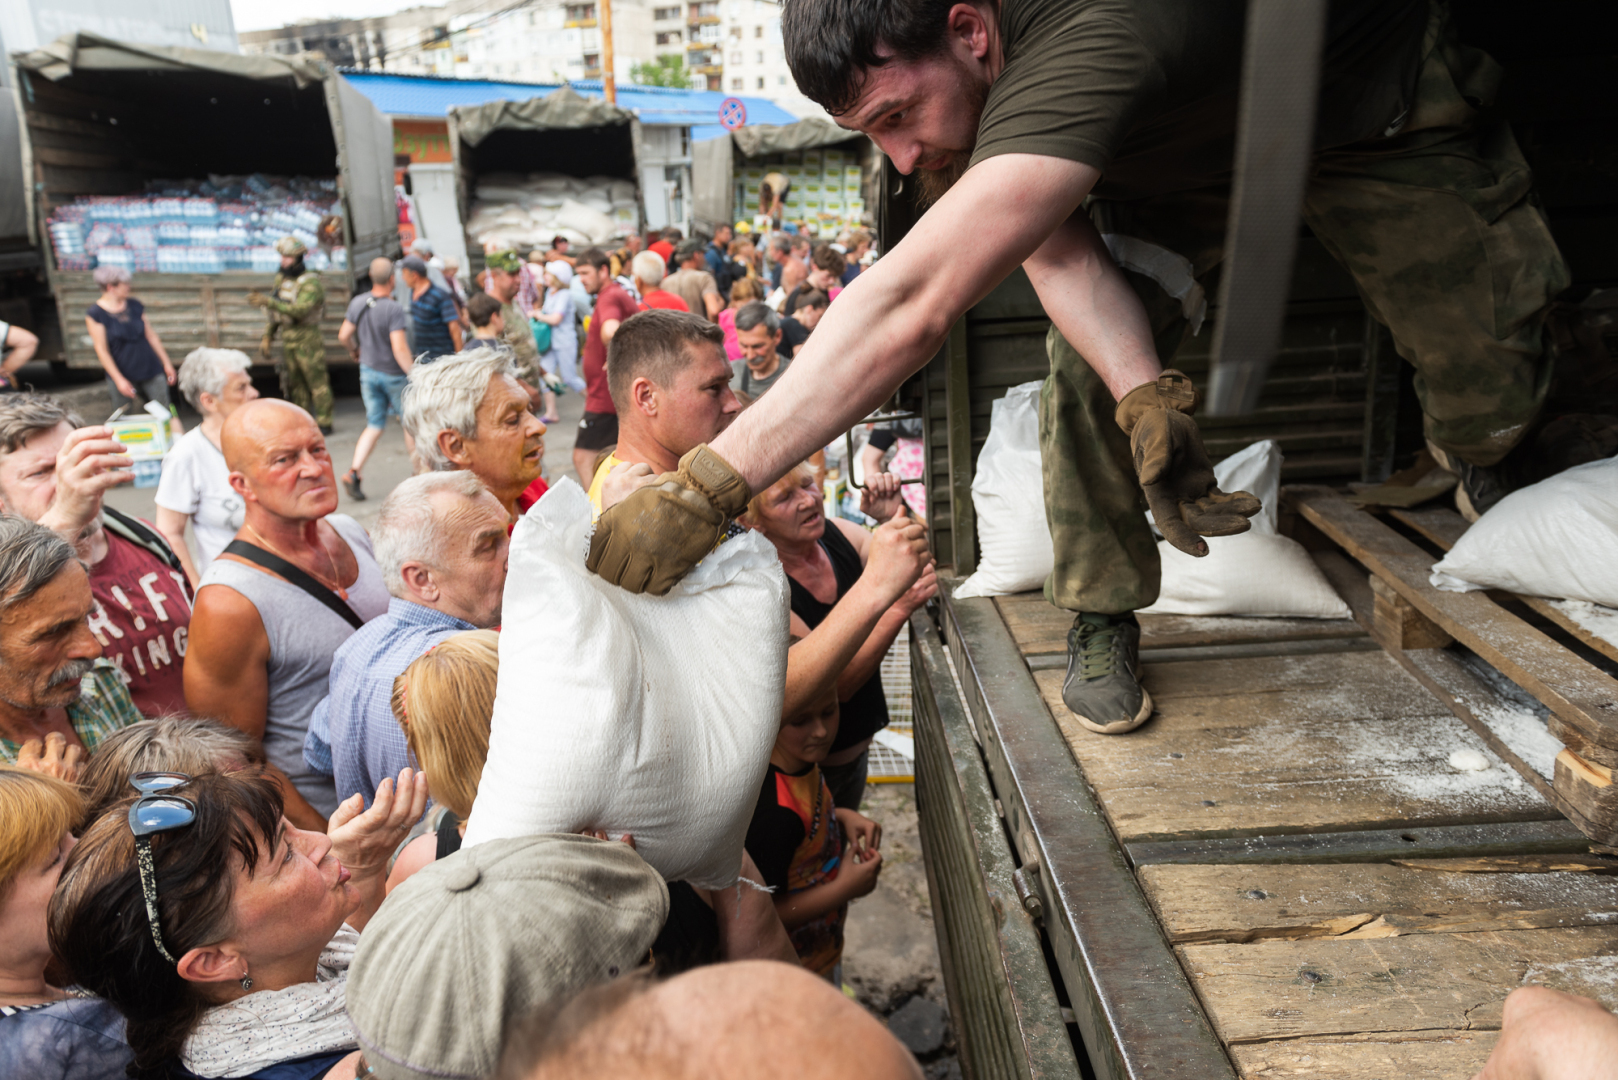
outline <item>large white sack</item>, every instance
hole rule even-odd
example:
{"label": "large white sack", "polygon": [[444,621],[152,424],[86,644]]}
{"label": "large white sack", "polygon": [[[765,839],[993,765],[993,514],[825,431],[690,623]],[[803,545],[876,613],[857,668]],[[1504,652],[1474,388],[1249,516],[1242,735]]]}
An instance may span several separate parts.
{"label": "large white sack", "polygon": [[1145,612],[1201,616],[1228,615],[1307,618],[1348,618],[1352,614],[1300,543],[1278,534],[1279,478],[1283,455],[1276,441],[1264,439],[1214,465],[1214,472],[1222,491],[1247,491],[1259,497],[1264,505],[1247,532],[1233,536],[1206,538],[1210,554],[1200,558],[1182,552],[1163,539],[1157,543],[1163,571],[1159,599]]}
{"label": "large white sack", "polygon": [[1497,588],[1533,596],[1583,601],[1618,608],[1618,457],[1581,465],[1506,496],[1472,525],[1443,560],[1434,566],[1430,582],[1438,588],[1458,592]]}
{"label": "large white sack", "polygon": [[610,216],[573,199],[565,199],[552,220],[559,229],[570,229],[589,238],[593,242],[605,242],[612,234],[615,227]]}
{"label": "large white sack", "polygon": [[736,881],[747,829],[779,726],[788,642],[788,587],[775,549],[755,531],[723,543],[664,598],[629,594],[586,570],[592,507],[579,485],[565,478],[518,522],[511,543],[500,646],[500,670],[487,759],[463,847],[501,838],[593,828],[634,837],[637,851],[666,878],[706,888],[723,888]]}
{"label": "large white sack", "polygon": [[[1209,539],[1210,554],[1200,559],[1183,553],[1165,541],[1158,544],[1163,570],[1159,600],[1146,611],[1155,613],[1332,618],[1348,617],[1350,612],[1301,545],[1276,533],[1281,453],[1277,443],[1267,439],[1223,460],[1213,468],[1224,491],[1247,490],[1260,498],[1264,507],[1247,534]],[[980,549],[979,569],[954,593],[958,597],[1003,595],[1041,587],[1055,562],[1045,514],[1038,437],[1039,381],[1017,385],[992,406],[990,432],[979,458],[973,489]]]}
{"label": "large white sack", "polygon": [[1015,386],[992,403],[990,429],[977,463],[972,489],[980,552],[978,568],[953,594],[961,598],[1010,594],[1040,588],[1053,568],[1054,556],[1045,513],[1038,429],[1038,402],[1042,382],[1034,381]]}

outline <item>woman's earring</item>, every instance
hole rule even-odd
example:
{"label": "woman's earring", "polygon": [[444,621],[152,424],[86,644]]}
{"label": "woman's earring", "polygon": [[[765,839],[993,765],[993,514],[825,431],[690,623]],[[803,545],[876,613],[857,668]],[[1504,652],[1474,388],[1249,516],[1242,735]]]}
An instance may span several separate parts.
{"label": "woman's earring", "polygon": [[253,984],[253,979],[245,970],[243,975],[239,981],[241,987],[243,991],[250,991]]}

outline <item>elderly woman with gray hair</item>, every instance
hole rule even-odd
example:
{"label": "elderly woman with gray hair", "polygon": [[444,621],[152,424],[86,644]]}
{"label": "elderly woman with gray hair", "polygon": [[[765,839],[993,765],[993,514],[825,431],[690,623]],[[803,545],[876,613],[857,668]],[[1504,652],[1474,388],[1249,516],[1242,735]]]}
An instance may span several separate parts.
{"label": "elderly woman with gray hair", "polygon": [[[238,408],[258,396],[249,376],[250,358],[238,349],[198,348],[186,357],[179,375],[179,389],[204,418],[200,425],[182,437],[167,455],[156,496],[156,525],[177,555],[194,590],[202,574],[241,528],[244,518],[244,501],[232,488],[220,439],[224,421]],[[189,524],[196,535],[196,554],[193,558],[184,535]]]}
{"label": "elderly woman with gray hair", "polygon": [[94,279],[103,294],[86,310],[86,329],[105,372],[114,409],[135,404],[137,394],[166,407],[170,405],[169,387],[176,382],[176,371],[156,331],[145,319],[143,303],[131,297],[131,276],[128,270],[114,266],[101,266],[94,271]]}

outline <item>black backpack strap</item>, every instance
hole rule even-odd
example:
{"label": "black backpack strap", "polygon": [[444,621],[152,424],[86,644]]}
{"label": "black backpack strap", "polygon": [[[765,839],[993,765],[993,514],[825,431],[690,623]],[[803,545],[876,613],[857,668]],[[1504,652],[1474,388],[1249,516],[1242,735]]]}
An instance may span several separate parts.
{"label": "black backpack strap", "polygon": [[161,534],[140,520],[103,505],[103,525],[108,531],[144,548],[175,571],[183,573],[183,567],[171,546]]}
{"label": "black backpack strap", "polygon": [[282,558],[251,543],[238,539],[228,544],[223,553],[241,558],[273,572],[304,591],[346,621],[357,631],[364,625],[364,620],[346,603],[334,593],[304,571]]}

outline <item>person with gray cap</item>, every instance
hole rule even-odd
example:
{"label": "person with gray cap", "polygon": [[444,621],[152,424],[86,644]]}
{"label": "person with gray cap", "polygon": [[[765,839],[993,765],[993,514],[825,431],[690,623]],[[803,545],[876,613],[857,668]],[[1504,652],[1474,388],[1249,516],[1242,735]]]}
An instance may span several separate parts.
{"label": "person with gray cap", "polygon": [[428,265],[418,256],[410,255],[399,262],[398,267],[410,294],[409,306],[413,331],[411,337],[413,350],[424,362],[461,351],[462,345],[462,329],[452,297],[431,282]]}
{"label": "person with gray cap", "polygon": [[475,1080],[495,1073],[508,1033],[534,1010],[630,973],[658,955],[657,939],[671,916],[669,893],[660,876],[626,844],[579,835],[549,834],[487,842],[430,864],[392,892],[365,930],[348,973],[347,1012],[365,1064],[382,1080]]}

